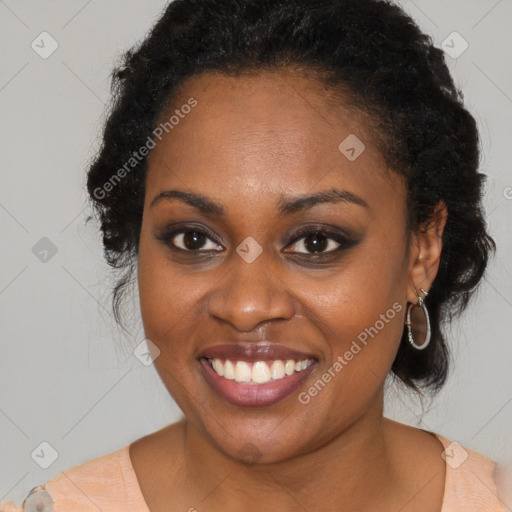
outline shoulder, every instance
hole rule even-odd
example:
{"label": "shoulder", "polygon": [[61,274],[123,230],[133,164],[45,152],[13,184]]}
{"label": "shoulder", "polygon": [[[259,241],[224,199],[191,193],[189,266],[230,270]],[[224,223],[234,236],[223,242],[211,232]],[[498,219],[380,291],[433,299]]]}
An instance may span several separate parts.
{"label": "shoulder", "polygon": [[449,512],[463,510],[468,510],[486,512],[505,512],[507,509],[499,496],[495,478],[496,470],[496,463],[484,455],[459,444],[458,442],[449,440],[438,434],[433,434],[440,440],[444,447],[442,458],[446,461],[446,474],[444,498],[442,512]]}
{"label": "shoulder", "polygon": [[394,437],[400,468],[404,461],[411,461],[407,467],[406,475],[415,474],[418,466],[424,474],[425,468],[429,468],[433,474],[441,471],[444,476],[444,483],[439,492],[439,496],[442,501],[441,512],[504,512],[509,510],[503,502],[497,479],[497,467],[496,463],[484,455],[454,441],[450,440],[439,434],[386,419],[386,424]]}
{"label": "shoulder", "polygon": [[82,464],[74,466],[62,472],[43,485],[37,486],[31,490],[21,505],[17,507],[11,502],[5,504],[0,508],[0,512],[63,512],[78,510],[82,512],[96,512],[100,510],[104,512],[115,512],[132,509],[134,504],[134,496],[136,496],[136,480],[130,463],[129,450],[129,444],[118,450],[90,460]]}

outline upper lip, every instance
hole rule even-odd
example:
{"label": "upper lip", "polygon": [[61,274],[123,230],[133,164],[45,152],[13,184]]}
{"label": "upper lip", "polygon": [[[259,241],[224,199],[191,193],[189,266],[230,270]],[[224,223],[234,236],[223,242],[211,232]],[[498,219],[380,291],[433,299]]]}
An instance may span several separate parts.
{"label": "upper lip", "polygon": [[202,352],[201,357],[212,359],[214,358],[245,361],[262,361],[285,360],[291,359],[296,360],[316,359],[313,355],[284,346],[276,343],[262,341],[260,342],[239,342],[235,344],[225,344],[213,346],[206,349]]}

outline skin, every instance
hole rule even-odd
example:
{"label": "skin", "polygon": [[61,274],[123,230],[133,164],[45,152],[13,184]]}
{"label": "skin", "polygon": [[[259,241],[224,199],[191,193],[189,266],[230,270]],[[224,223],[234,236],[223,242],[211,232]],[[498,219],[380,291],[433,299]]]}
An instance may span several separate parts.
{"label": "skin", "polygon": [[[278,510],[440,511],[444,486],[445,469],[441,443],[428,433],[383,418],[383,385],[399,346],[408,302],[417,303],[416,290],[430,288],[439,266],[446,211],[441,203],[432,224],[406,237],[405,185],[398,175],[388,170],[366,118],[311,78],[290,70],[266,71],[235,77],[210,72],[187,79],[174,103],[176,109],[193,96],[199,103],[151,152],[148,163],[145,202],[139,247],[138,276],[141,311],[146,336],[162,351],[154,362],[161,379],[184,413],[184,420],[134,442],[129,452],[143,494],[151,512],[196,509],[202,511],[232,510],[259,511],[268,503]],[[205,348],[226,342],[271,340],[315,355],[318,364],[298,391],[272,406],[245,409],[229,404],[209,387],[200,372],[198,358]],[[331,367],[363,330],[374,324],[395,303],[402,309],[308,404],[299,403],[298,393],[306,390]],[[357,243],[318,262],[302,238],[293,242],[298,228],[306,225],[349,231]],[[278,200],[333,189],[348,191],[367,202],[367,207],[345,201],[318,204],[306,210],[278,216]],[[173,244],[183,248],[182,236],[161,240],[168,225],[188,223],[213,234],[197,252],[172,250]],[[203,213],[179,199],[152,201],[163,190],[171,189],[199,193],[224,206],[224,216]],[[367,147],[355,161],[348,160],[337,147],[350,134],[355,134]],[[262,248],[261,256],[249,264],[235,250],[250,235]],[[338,247],[338,243],[330,238],[324,252]],[[251,464],[243,461],[248,449],[255,457]]]}

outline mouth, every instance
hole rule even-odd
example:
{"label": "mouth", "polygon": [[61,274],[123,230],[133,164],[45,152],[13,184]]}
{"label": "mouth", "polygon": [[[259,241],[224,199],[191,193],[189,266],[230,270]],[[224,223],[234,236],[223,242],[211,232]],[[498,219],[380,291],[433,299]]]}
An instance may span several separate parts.
{"label": "mouth", "polygon": [[213,347],[198,359],[205,380],[216,393],[233,405],[249,407],[269,406],[282,400],[298,389],[317,364],[318,360],[310,355],[290,350],[280,346],[248,344],[249,345],[228,345]]}

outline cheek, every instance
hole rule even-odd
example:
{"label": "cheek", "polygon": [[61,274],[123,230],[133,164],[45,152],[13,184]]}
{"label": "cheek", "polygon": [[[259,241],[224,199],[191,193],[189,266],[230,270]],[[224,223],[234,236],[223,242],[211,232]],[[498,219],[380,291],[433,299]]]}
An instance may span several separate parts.
{"label": "cheek", "polygon": [[344,341],[348,334],[355,336],[366,328],[372,326],[391,308],[387,316],[391,321],[385,325],[402,321],[396,313],[397,306],[393,309],[393,303],[402,304],[406,282],[406,270],[402,261],[388,251],[387,253],[376,247],[370,249],[362,247],[345,260],[343,265],[328,275],[315,279],[305,275],[295,275],[293,288],[300,297],[305,308],[315,316],[315,323],[331,331],[331,337]]}
{"label": "cheek", "polygon": [[191,282],[191,278],[183,272],[179,272],[159,250],[145,247],[141,238],[141,247],[139,251],[138,272],[138,283],[141,314],[144,328],[145,337],[157,346],[160,352],[154,363],[155,367],[168,391],[183,412],[190,418],[196,418],[196,411],[190,404],[197,402],[199,398],[190,396],[191,390],[195,388],[192,367],[197,363],[192,349],[198,336],[194,327],[197,323],[197,305],[204,290],[204,281],[197,276],[196,283]]}
{"label": "cheek", "polygon": [[207,290],[203,279],[198,275],[193,278],[177,271],[171,267],[168,261],[158,261],[158,258],[153,258],[150,265],[145,265],[143,261],[139,259],[139,295],[141,311],[146,337],[152,340],[156,345],[173,345],[172,350],[176,353],[186,348],[187,344],[182,342],[192,333],[197,322],[197,313],[201,298]]}
{"label": "cheek", "polygon": [[338,383],[331,387],[334,401],[355,411],[377,391],[391,369],[403,333],[405,306],[404,297],[407,278],[404,256],[405,248],[398,240],[387,239],[390,243],[367,242],[344,261],[343,265],[327,278],[313,280],[304,276],[297,277],[295,285],[310,321],[316,325],[329,350],[327,358],[330,362],[326,379],[332,378]]}
{"label": "cheek", "polygon": [[[154,343],[162,350],[164,345],[172,341],[186,326],[190,322],[196,297],[200,292],[200,286],[186,278],[173,266],[163,250],[148,239],[143,227],[139,248],[138,269],[138,282],[140,309],[146,337]],[[179,345],[175,348],[179,351]]]}

